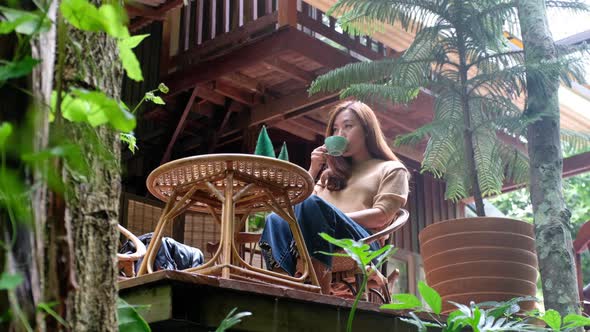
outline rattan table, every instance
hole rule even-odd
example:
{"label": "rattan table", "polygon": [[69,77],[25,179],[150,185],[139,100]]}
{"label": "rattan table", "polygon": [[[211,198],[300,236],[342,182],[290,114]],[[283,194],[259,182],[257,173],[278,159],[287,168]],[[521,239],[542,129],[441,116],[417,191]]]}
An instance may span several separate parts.
{"label": "rattan table", "polygon": [[[311,264],[311,260],[293,210],[293,206],[308,197],[313,192],[313,180],[305,170],[294,164],[273,158],[243,154],[210,154],[179,159],[162,165],[153,171],[147,178],[147,188],[154,196],[166,203],[138,273],[140,275],[153,272],[152,268],[156,255],[161,244],[161,239],[165,226],[186,210],[209,213],[221,224],[220,243],[218,249],[204,265],[183,271],[209,275],[217,275],[225,278],[253,280],[287,286],[316,292],[320,291],[318,281]],[[235,236],[239,230],[236,226],[236,215],[246,215],[260,211],[273,211],[287,221],[291,229],[304,266],[303,276],[295,277],[251,266],[238,253]],[[311,284],[304,283],[309,277]]]}

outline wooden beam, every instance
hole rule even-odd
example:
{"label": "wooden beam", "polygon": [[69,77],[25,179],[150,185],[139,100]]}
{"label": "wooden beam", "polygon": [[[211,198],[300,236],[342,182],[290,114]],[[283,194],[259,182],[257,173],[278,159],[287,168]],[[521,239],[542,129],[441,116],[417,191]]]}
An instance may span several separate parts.
{"label": "wooden beam", "polygon": [[[214,133],[210,144],[209,143],[208,153],[212,153],[214,151],[218,144],[219,139],[223,133],[224,130],[233,112],[232,111],[232,106],[230,105],[225,111],[225,113],[221,122],[216,132]],[[234,103],[236,102],[232,102],[232,104]]]}
{"label": "wooden beam", "polygon": [[220,78],[223,81],[231,84],[235,86],[241,87],[247,89],[252,92],[255,92],[260,94],[264,94],[266,89],[263,84],[259,82],[255,79],[239,72],[234,72],[236,73],[231,73]]}
{"label": "wooden beam", "polygon": [[281,121],[274,123],[271,127],[278,128],[291,134],[302,138],[308,141],[315,141],[316,133],[304,127],[295,124],[289,121]]}
{"label": "wooden beam", "polygon": [[301,116],[290,120],[291,123],[295,123],[298,125],[304,126],[306,128],[314,132],[319,135],[323,135],[325,134],[326,124],[320,122],[310,118],[303,116]]}
{"label": "wooden beam", "polygon": [[137,4],[126,4],[125,8],[127,12],[130,16],[136,16],[149,18],[153,20],[163,20],[165,17],[165,13],[163,13],[158,10],[145,6]]}
{"label": "wooden beam", "polygon": [[574,176],[582,173],[590,171],[590,151],[584,153],[572,156],[564,159],[563,166],[563,176],[566,177]]}
{"label": "wooden beam", "polygon": [[304,83],[307,85],[308,84],[315,79],[316,75],[312,73],[306,71],[298,67],[294,64],[289,63],[277,57],[276,58],[268,59],[264,61],[267,66],[288,76]]}
{"label": "wooden beam", "polygon": [[182,114],[172,137],[161,160],[160,165],[165,163],[170,160],[172,149],[178,137],[184,126],[185,121],[191,109],[197,94],[198,87],[195,87],[193,90],[188,102]]}
{"label": "wooden beam", "polygon": [[246,45],[241,48],[237,51],[226,54],[213,59],[207,60],[193,66],[174,73],[165,78],[164,81],[170,89],[170,95],[175,95],[200,83],[215,80],[220,77],[229,73],[237,71],[270,57],[275,57],[288,50],[290,46],[290,41],[300,33],[296,30],[291,28],[284,28],[271,35]]}
{"label": "wooden beam", "polygon": [[216,81],[214,84],[214,91],[220,94],[235,100],[241,103],[248,105],[253,105],[262,103],[262,96],[257,94],[245,91],[227,84],[221,81]]}
{"label": "wooden beam", "polygon": [[197,96],[202,99],[209,101],[214,104],[217,105],[224,106],[225,104],[225,99],[226,99],[224,95],[220,94],[214,90],[214,84],[210,83],[211,84],[204,84],[198,85],[199,88],[197,92]]}
{"label": "wooden beam", "polygon": [[339,100],[339,93],[333,93],[327,94],[323,93],[314,95],[310,97],[305,89],[296,93],[291,94],[286,97],[253,107],[251,110],[251,117],[248,125],[250,126],[259,124],[273,120],[285,119],[289,114],[298,111],[302,111],[297,115],[303,115],[314,110],[318,107],[322,106],[327,103],[332,103]]}
{"label": "wooden beam", "polygon": [[[155,8],[153,12],[151,12],[150,16],[161,16],[165,18],[167,13],[172,10],[177,8],[183,5],[183,0],[173,0],[163,4],[159,7]],[[138,19],[133,21],[130,25],[130,30],[135,31],[140,28],[152,22],[154,19],[147,17],[143,16]],[[168,51],[168,49],[165,50]]]}
{"label": "wooden beam", "polygon": [[288,25],[297,28],[297,0],[278,0],[278,22],[279,26],[284,26]]}

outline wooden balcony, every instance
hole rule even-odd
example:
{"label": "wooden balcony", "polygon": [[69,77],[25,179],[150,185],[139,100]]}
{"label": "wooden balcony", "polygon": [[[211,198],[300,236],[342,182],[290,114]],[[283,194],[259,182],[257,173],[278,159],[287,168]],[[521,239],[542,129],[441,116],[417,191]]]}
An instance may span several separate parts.
{"label": "wooden balcony", "polygon": [[[130,303],[150,307],[139,311],[150,324],[153,331],[213,331],[227,314],[235,307],[239,311],[252,311],[252,316],[244,318],[233,330],[248,331],[344,331],[352,301],[335,297],[277,287],[261,285],[243,281],[227,280],[172,271],[161,271],[152,274],[120,282],[120,296]],[[385,331],[406,332],[415,331],[415,327],[400,320],[406,313],[399,311],[380,311],[377,305],[361,301],[353,323],[353,331]],[[424,319],[431,319],[425,315],[417,314]]]}

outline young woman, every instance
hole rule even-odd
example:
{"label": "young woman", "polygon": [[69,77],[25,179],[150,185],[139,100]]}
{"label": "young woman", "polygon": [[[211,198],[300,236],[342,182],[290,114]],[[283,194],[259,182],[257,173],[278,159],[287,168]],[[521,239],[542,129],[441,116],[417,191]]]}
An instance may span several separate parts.
{"label": "young woman", "polygon": [[[334,135],[343,136],[348,139],[349,143],[343,155],[339,157],[328,156],[325,145],[316,148],[311,155],[310,175],[315,179],[319,176],[313,195],[295,207],[295,213],[299,224],[323,293],[329,294],[331,278],[331,256],[319,253],[319,251],[332,252],[333,246],[321,238],[317,233],[324,232],[336,238],[350,238],[358,240],[384,228],[391,222],[398,209],[404,205],[407,199],[409,173],[387,144],[374,112],[364,103],[357,101],[348,101],[338,105],[332,113],[327,124],[326,137]],[[292,234],[287,223],[275,213],[268,215],[260,243],[268,269],[280,268],[292,275],[296,273],[297,252]],[[379,244],[373,243],[371,248],[378,249]]]}

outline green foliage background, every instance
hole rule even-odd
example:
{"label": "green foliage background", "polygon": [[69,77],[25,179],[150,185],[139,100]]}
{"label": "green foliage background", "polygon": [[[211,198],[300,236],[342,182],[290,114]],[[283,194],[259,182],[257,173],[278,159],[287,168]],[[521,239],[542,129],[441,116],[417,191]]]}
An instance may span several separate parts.
{"label": "green foliage background", "polygon": [[[584,222],[590,221],[590,173],[586,173],[564,179],[563,183],[563,187],[566,204],[571,213],[569,228],[573,240]],[[515,191],[503,194],[488,200],[493,204],[503,213],[509,217],[533,223],[533,214],[528,187]],[[590,252],[585,252],[582,256],[582,265],[585,284],[590,282]],[[577,151],[566,144],[564,147],[564,155],[567,156],[579,153],[584,151]]]}

